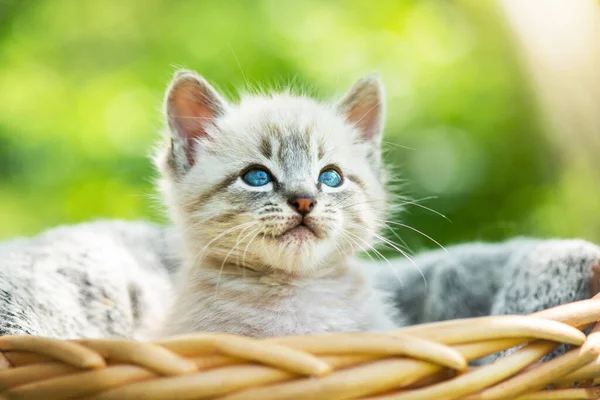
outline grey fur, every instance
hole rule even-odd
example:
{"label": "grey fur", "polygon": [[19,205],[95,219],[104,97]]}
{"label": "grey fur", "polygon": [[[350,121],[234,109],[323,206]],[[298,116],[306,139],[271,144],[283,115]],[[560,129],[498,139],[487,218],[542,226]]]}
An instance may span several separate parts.
{"label": "grey fur", "polygon": [[413,258],[421,273],[408,261],[399,259],[392,262],[394,272],[383,266],[377,267],[382,288],[392,295],[395,304],[412,324],[435,321],[489,315],[527,314],[562,304],[587,298],[591,296],[590,286],[593,266],[600,262],[600,247],[582,240],[541,240],[526,238],[518,238],[501,243],[473,243],[449,247],[447,253],[442,250],[427,252]]}
{"label": "grey fur", "polygon": [[169,255],[167,233],[165,229],[141,222],[122,222],[112,221],[91,223],[53,229],[31,239],[16,239],[0,245],[0,335],[15,334],[29,334],[60,338],[95,337],[117,337],[142,338],[150,335],[165,309],[171,290],[171,273],[175,267],[175,262]]}

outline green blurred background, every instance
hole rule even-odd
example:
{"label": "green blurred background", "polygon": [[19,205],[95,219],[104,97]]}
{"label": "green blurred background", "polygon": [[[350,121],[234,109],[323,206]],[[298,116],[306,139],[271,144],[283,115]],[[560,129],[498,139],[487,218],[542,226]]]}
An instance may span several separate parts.
{"label": "green blurred background", "polygon": [[[162,123],[160,112],[163,91],[176,66],[195,69],[231,97],[247,84],[276,86],[291,82],[307,83],[325,97],[340,93],[363,74],[378,70],[386,83],[388,98],[385,158],[407,181],[401,191],[451,219],[452,223],[425,209],[408,205],[403,221],[445,244],[469,240],[496,240],[516,235],[575,236],[600,241],[600,185],[590,163],[574,163],[563,157],[540,113],[533,90],[506,23],[494,2],[475,1],[280,1],[56,0],[50,1],[0,0],[0,238],[36,233],[48,227],[99,218],[149,219],[164,222],[164,212],[154,198],[152,165],[147,158]],[[397,230],[414,250],[435,245],[407,228]]]}

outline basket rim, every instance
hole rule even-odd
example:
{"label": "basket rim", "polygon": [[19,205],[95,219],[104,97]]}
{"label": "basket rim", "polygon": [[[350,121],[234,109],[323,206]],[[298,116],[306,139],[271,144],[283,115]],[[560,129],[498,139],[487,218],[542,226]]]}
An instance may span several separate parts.
{"label": "basket rim", "polygon": [[[224,333],[199,333],[175,336],[149,342],[142,342],[117,338],[68,340],[31,336],[0,336],[0,398],[39,399],[43,398],[62,399],[72,398],[119,399],[149,398],[153,399],[188,398],[251,399],[262,398],[287,399],[361,399],[508,398],[536,399],[551,395],[555,398],[600,398],[600,391],[591,385],[600,381],[600,325],[594,327],[587,336],[582,330],[600,320],[600,297],[590,298],[527,315],[486,316],[414,325],[387,332],[363,332],[329,333],[258,339]],[[469,362],[517,346],[521,347],[486,365],[469,368]],[[571,350],[549,361],[535,363],[561,344],[571,345]],[[554,387],[549,391],[540,391],[550,384]],[[579,388],[572,387],[574,382],[580,382]]]}

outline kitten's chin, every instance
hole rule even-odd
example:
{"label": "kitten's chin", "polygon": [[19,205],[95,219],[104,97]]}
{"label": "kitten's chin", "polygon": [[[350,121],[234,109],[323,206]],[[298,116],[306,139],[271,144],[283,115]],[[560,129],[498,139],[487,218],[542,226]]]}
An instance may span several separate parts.
{"label": "kitten's chin", "polygon": [[307,227],[300,225],[290,230],[281,236],[276,238],[272,238],[268,246],[265,247],[261,257],[270,267],[288,273],[296,275],[303,275],[306,273],[313,273],[318,270],[323,266],[329,263],[332,252],[335,253],[335,248],[327,238],[318,238],[314,232]]}
{"label": "kitten's chin", "polygon": [[318,239],[315,233],[308,226],[304,225],[299,225],[284,233],[279,239],[283,243],[288,246],[301,248],[306,245],[310,245],[310,244]]}

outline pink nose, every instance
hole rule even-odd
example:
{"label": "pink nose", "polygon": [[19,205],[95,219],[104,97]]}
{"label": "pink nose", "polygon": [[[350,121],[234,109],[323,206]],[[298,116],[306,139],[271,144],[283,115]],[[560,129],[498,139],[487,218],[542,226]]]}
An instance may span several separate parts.
{"label": "pink nose", "polygon": [[316,201],[311,197],[293,197],[288,200],[288,204],[294,208],[303,216],[311,212],[316,204]]}

